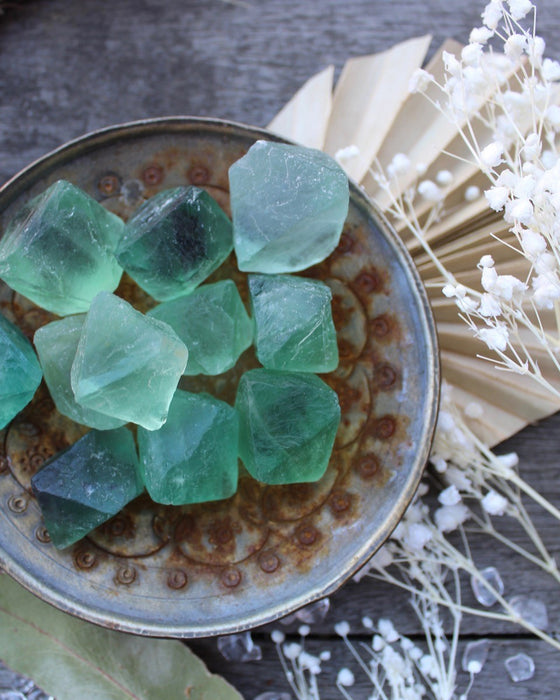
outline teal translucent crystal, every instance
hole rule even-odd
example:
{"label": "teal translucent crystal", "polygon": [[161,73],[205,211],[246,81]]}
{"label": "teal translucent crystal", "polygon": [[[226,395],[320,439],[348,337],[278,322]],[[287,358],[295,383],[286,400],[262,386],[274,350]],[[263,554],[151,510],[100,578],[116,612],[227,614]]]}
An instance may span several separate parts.
{"label": "teal translucent crystal", "polygon": [[34,343],[37,350],[47,386],[58,411],[62,414],[81,424],[100,430],[114,429],[123,425],[125,421],[108,416],[80,405],[76,402],[71,385],[71,370],[77,349],[85,317],[85,313],[66,317],[59,321],[55,321],[44,326],[35,333]]}
{"label": "teal translucent crystal", "polygon": [[229,169],[230,194],[235,250],[240,270],[267,273],[282,273],[302,270],[325,259],[337,246],[348,211],[349,199],[349,186],[346,174],[331,157],[317,150],[296,146],[257,140],[244,157],[235,162]]}
{"label": "teal translucent crystal", "polygon": [[268,484],[283,484],[315,481],[321,478],[327,467],[340,419],[340,409],[337,394],[315,375],[299,372],[285,372],[263,369],[256,369],[245,373],[239,383],[236,401],[240,422],[239,453],[244,465],[253,477]]}
{"label": "teal translucent crystal", "polygon": [[116,430],[100,432],[92,430],[72,446],[50,459],[32,479],[32,486],[38,500],[51,541],[58,548],[64,548],[79,540],[96,527],[109,519],[143,491],[133,436],[125,427]]}
{"label": "teal translucent crystal", "polygon": [[61,180],[27,203],[8,225],[0,242],[0,276],[10,287],[45,309],[59,315],[86,312],[93,298],[102,290],[113,291],[118,285],[122,271],[113,254],[122,234],[124,225],[121,219],[108,211],[83,191],[68,182]]}
{"label": "teal translucent crystal", "polygon": [[237,489],[238,467],[238,418],[235,409],[227,404],[204,393],[193,394],[178,390],[171,404],[167,421],[160,430],[149,432],[140,428],[137,433],[142,474],[147,491],[154,501],[161,503],[178,505],[218,500],[232,496]]}
{"label": "teal translucent crystal", "polygon": [[169,324],[189,349],[189,357],[185,371],[185,375],[215,375],[225,372],[234,366],[241,353],[251,345],[253,337],[253,325],[246,311],[236,286],[232,280],[226,280],[215,283],[204,285],[198,288],[188,296],[162,303],[150,311],[149,315]]}
{"label": "teal translucent crystal", "polygon": [[143,315],[122,299],[108,293],[101,293],[94,300],[84,322],[71,372],[71,384],[76,400],[80,405],[120,420],[134,422],[150,430],[157,430],[166,420],[169,406],[179,380],[186,366],[188,354],[187,348],[168,325],[154,318]]}
{"label": "teal translucent crystal", "polygon": [[16,326],[0,314],[0,429],[8,424],[32,399],[41,381],[42,373],[37,357],[30,342]]}
{"label": "teal translucent crystal", "polygon": [[257,358],[267,368],[272,369],[323,373],[333,371],[338,366],[338,349],[331,308],[332,296],[330,288],[322,282],[292,275],[249,275],[249,285],[253,318],[255,323],[255,339]]}
{"label": "teal translucent crystal", "polygon": [[146,291],[157,300],[169,300],[189,293],[205,280],[229,255],[233,247],[231,222],[213,198],[205,191],[196,187],[179,187],[163,191],[150,198],[128,221],[117,252],[117,258],[128,274]]}

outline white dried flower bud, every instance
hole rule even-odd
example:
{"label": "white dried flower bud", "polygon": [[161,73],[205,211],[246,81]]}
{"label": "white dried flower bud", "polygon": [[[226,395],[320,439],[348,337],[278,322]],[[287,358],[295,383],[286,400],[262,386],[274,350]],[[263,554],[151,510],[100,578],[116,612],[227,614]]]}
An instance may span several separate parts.
{"label": "white dried flower bud", "polygon": [[513,34],[508,37],[504,44],[504,54],[514,61],[519,60],[527,46],[527,42],[525,36],[521,34]]}
{"label": "white dried flower bud", "polygon": [[378,622],[378,629],[380,633],[389,644],[398,640],[400,636],[396,630],[393,624],[389,619],[385,618],[381,618]]}
{"label": "white dried flower bud", "polygon": [[481,16],[483,22],[488,28],[492,30],[496,30],[500,21],[502,18],[502,6],[501,2],[497,2],[494,0],[487,5],[484,10]]}
{"label": "white dried flower bud", "polygon": [[285,634],[281,631],[276,629],[271,632],[271,640],[276,644],[282,644],[285,640]]}
{"label": "white dried flower bud", "polygon": [[409,93],[423,93],[428,87],[433,80],[433,76],[425,70],[418,68],[413,73],[409,81]]}
{"label": "white dried flower bud", "polygon": [[439,185],[446,186],[452,183],[454,179],[452,173],[448,170],[440,170],[436,176],[436,181]]}
{"label": "white dried flower bud", "polygon": [[470,34],[469,38],[469,42],[472,43],[486,44],[486,43],[495,33],[486,27],[479,27],[477,28],[473,28]]}
{"label": "white dried flower bud", "polygon": [[480,193],[480,188],[474,185],[470,185],[472,186],[467,187],[464,195],[465,201],[470,202],[476,201],[480,197],[481,191]]}
{"label": "white dried flower bud", "polygon": [[319,657],[322,661],[329,661],[331,658],[331,653],[329,650],[325,650],[320,652]]}
{"label": "white dried flower bud", "polygon": [[464,47],[461,52],[461,57],[463,61],[466,65],[475,66],[480,62],[480,59],[483,53],[483,48],[482,44],[476,43],[470,43]]}
{"label": "white dried flower bud", "polygon": [[438,497],[438,500],[441,505],[448,506],[455,505],[461,501],[461,496],[458,490],[454,484],[441,491]]}
{"label": "white dried flower bud", "polygon": [[335,159],[339,162],[343,162],[351,160],[359,156],[360,154],[359,148],[356,145],[352,144],[336,151],[335,155]]}
{"label": "white dried flower bud", "polygon": [[429,180],[425,180],[418,184],[418,193],[425,199],[429,202],[437,203],[442,200],[443,195],[441,190],[433,181]]}
{"label": "white dried flower bud", "polygon": [[350,669],[346,668],[342,668],[338,673],[337,678],[337,684],[344,687],[349,687],[353,685],[355,681],[354,675]]}
{"label": "white dried flower bud", "polygon": [[494,141],[487,145],[480,153],[480,159],[483,165],[489,168],[493,168],[499,165],[502,161],[502,156],[504,151],[504,147],[502,143],[498,141]]}
{"label": "white dried flower bud", "polygon": [[494,260],[492,256],[488,254],[482,256],[479,262],[479,267],[482,268],[489,268],[494,266]]}
{"label": "white dried flower bud", "polygon": [[544,79],[548,81],[555,81],[560,80],[560,62],[546,58],[545,58],[542,65],[542,74]]}
{"label": "white dried flower bud", "polygon": [[499,301],[496,297],[491,294],[486,293],[482,295],[478,311],[484,317],[499,317],[502,313],[502,309],[501,305]]}
{"label": "white dried flower bud", "polygon": [[517,21],[522,19],[535,7],[529,0],[508,0],[509,7],[512,18]]}
{"label": "white dried flower bud", "polygon": [[308,670],[313,675],[318,675],[321,671],[320,661],[319,657],[317,657],[303,650],[299,657],[299,662],[302,670]]}
{"label": "white dried flower bud", "polygon": [[421,551],[424,547],[432,538],[432,533],[429,527],[421,523],[412,523],[407,529],[406,535],[404,537],[404,542],[408,549],[415,552]]}
{"label": "white dried flower bud", "polygon": [[519,464],[519,456],[514,452],[502,455],[496,456],[502,466],[507,469],[511,469]]}
{"label": "white dried flower bud", "polygon": [[506,206],[506,212],[505,216],[506,220],[511,220],[516,221],[526,226],[527,226],[532,222],[534,210],[532,202],[528,199],[524,198],[522,199],[518,199],[511,202]]}
{"label": "white dried flower bud", "polygon": [[532,260],[536,258],[546,251],[547,247],[546,239],[540,234],[530,229],[524,229],[521,235],[521,244],[526,255]]}
{"label": "white dried flower bud", "polygon": [[508,329],[503,325],[490,328],[480,329],[477,334],[480,339],[487,345],[490,350],[499,351],[504,352],[507,348],[509,337]]}
{"label": "white dried flower bud", "polygon": [[421,176],[425,174],[426,173],[428,168],[427,164],[421,162],[416,164],[415,169],[417,174]]}
{"label": "white dried flower bud", "polygon": [[369,629],[373,629],[373,623],[372,619],[368,616],[364,616],[361,621],[364,628]]}
{"label": "white dried flower bud", "polygon": [[461,73],[461,64],[453,54],[447,51],[443,51],[442,56],[446,72],[453,76],[459,76]]}
{"label": "white dried flower bud", "polygon": [[533,37],[529,36],[527,40],[528,46],[528,53],[533,59],[536,63],[540,63],[542,59],[545,49],[545,43],[543,39],[539,36],[535,36]]}
{"label": "white dried flower bud", "polygon": [[507,499],[491,489],[484,497],[481,502],[482,508],[491,515],[502,516],[506,511],[508,503]]}
{"label": "white dried flower bud", "polygon": [[[560,130],[560,106],[556,105],[552,105],[547,108],[545,114],[545,118],[552,128],[557,131]],[[550,154],[548,157],[552,156],[553,160],[548,161],[548,162],[544,160],[544,153],[543,156],[543,163],[547,168],[553,166],[557,161],[557,156],[550,150],[545,153]]]}
{"label": "white dried flower bud", "polygon": [[454,530],[461,524],[471,517],[469,509],[462,503],[449,506],[443,506],[437,509],[434,514],[436,525],[441,532],[449,532]]}
{"label": "white dried flower bud", "polygon": [[310,632],[310,628],[309,625],[300,625],[298,629],[298,634],[303,637],[304,637],[308,636]]}
{"label": "white dried flower bud", "polygon": [[495,287],[498,277],[498,275],[494,267],[486,266],[482,266],[481,282],[483,289],[487,292],[492,292]]}
{"label": "white dried flower bud", "polygon": [[446,460],[442,457],[438,456],[431,456],[430,460],[435,470],[439,473],[444,473],[447,468],[447,464]]}
{"label": "white dried flower bud", "polygon": [[542,146],[540,138],[538,134],[533,132],[528,135],[525,140],[525,143],[522,149],[522,154],[525,160],[529,161],[534,160],[540,156]]}
{"label": "white dried flower bud", "polygon": [[394,177],[406,174],[409,170],[411,166],[410,158],[402,153],[398,153],[392,158],[391,162],[387,168],[387,172],[390,177]]}
{"label": "white dried flower bud", "polygon": [[454,466],[448,468],[446,472],[446,480],[451,483],[457,486],[457,488],[464,492],[469,490],[471,487],[471,481],[461,470]]}
{"label": "white dried flower bud", "polygon": [[340,622],[335,624],[334,628],[336,633],[337,634],[342,637],[346,637],[349,633],[350,629],[350,624],[346,621],[342,621]]}
{"label": "white dried flower bud", "polygon": [[298,657],[302,651],[302,648],[300,644],[294,642],[289,644],[284,645],[283,650],[284,656],[290,660],[294,660],[298,658]]}
{"label": "white dried flower bud", "polygon": [[496,186],[485,191],[485,196],[490,207],[495,211],[501,211],[507,202],[509,197],[509,191],[508,187]]}
{"label": "white dried flower bud", "polygon": [[446,284],[442,289],[442,294],[448,298],[452,298],[456,296],[456,290],[455,286],[450,284]]}

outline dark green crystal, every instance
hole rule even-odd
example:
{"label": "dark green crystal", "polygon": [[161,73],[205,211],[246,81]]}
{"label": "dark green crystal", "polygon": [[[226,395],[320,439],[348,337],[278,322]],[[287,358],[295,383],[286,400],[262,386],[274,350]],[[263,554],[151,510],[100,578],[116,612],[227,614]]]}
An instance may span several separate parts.
{"label": "dark green crystal", "polygon": [[112,431],[91,431],[69,448],[50,459],[32,479],[32,487],[37,497],[50,538],[56,547],[62,549],[81,539],[93,529],[109,519],[143,491],[137,456],[132,435],[127,428],[123,427]]}

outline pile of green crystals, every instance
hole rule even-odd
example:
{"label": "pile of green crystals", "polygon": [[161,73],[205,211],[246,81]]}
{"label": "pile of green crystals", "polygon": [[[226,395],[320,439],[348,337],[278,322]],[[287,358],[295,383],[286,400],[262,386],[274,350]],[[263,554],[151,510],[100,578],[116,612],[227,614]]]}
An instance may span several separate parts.
{"label": "pile of green crystals", "polygon": [[[9,224],[0,242],[0,277],[15,290],[61,318],[38,329],[34,338],[38,359],[30,343],[11,322],[0,316],[0,388],[4,426],[30,401],[43,376],[58,411],[92,430],[71,447],[51,458],[31,480],[52,540],[57,547],[67,547],[118,512],[145,489],[157,503],[180,505],[230,498],[237,490],[239,457],[250,475],[267,484],[283,484],[316,481],[327,469],[340,418],[337,394],[315,374],[329,372],[338,366],[338,351],[331,309],[332,293],[323,282],[285,273],[303,270],[327,257],[337,245],[348,210],[348,180],[338,165],[323,152],[260,140],[229,169],[232,222],[208,193],[196,187],[176,187],[149,198],[125,224],[74,185],[60,180],[26,204]],[[234,407],[206,393],[193,393],[177,388],[182,375],[219,375],[232,368],[252,343],[262,367],[243,374]],[[250,317],[233,280],[202,284],[235,251],[239,268],[249,272]],[[144,315],[114,293],[124,269],[159,304]],[[136,442],[126,424],[136,424]]]}

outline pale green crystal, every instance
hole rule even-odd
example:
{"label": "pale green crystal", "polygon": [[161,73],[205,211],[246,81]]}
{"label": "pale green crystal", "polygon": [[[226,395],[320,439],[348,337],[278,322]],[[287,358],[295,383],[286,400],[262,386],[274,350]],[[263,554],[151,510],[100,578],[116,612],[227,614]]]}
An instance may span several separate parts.
{"label": "pale green crystal", "polygon": [[85,317],[85,313],[67,317],[59,321],[55,321],[44,326],[35,333],[34,341],[50,394],[59,412],[77,422],[99,430],[115,429],[123,425],[123,420],[113,418],[81,405],[76,402],[71,385],[70,375]]}
{"label": "pale green crystal", "polygon": [[143,426],[149,430],[157,430],[165,422],[170,402],[187,362],[188,353],[187,348],[168,325],[156,319],[143,315],[122,299],[108,293],[101,293],[94,300],[84,322],[76,354],[71,371],[71,384],[77,402],[83,406],[124,421],[130,421]]}
{"label": "pale green crystal", "polygon": [[198,288],[188,296],[162,303],[150,311],[149,315],[169,324],[189,349],[189,356],[185,372],[186,376],[199,374],[212,375],[220,374],[232,368],[243,351],[251,345],[253,334],[253,328],[235,284],[232,280],[224,280],[216,283],[204,285]]}
{"label": "pale green crystal", "polygon": [[0,429],[6,425],[31,401],[41,381],[42,375],[40,366],[31,344],[18,327],[0,314]]}
{"label": "pale green crystal", "polygon": [[302,147],[258,140],[244,157],[235,162],[229,169],[230,194],[235,250],[240,270],[269,273],[278,273],[302,270],[325,259],[337,246],[348,211],[349,199],[348,178],[338,164],[331,157],[320,151]]}
{"label": "pale green crystal", "polygon": [[193,394],[178,390],[171,404],[167,421],[160,430],[149,432],[139,427],[138,436],[141,470],[146,488],[152,499],[159,503],[179,505],[224,499],[233,495],[237,489],[238,466],[238,418],[235,409],[223,402],[205,393]]}
{"label": "pale green crystal", "polygon": [[122,270],[113,254],[125,226],[121,219],[108,211],[83,191],[68,182],[61,180],[27,203],[8,225],[0,242],[0,276],[10,287],[45,309],[59,315],[86,312],[92,300],[101,290],[112,291],[118,286]]}
{"label": "pale green crystal", "polygon": [[252,311],[255,324],[255,343],[258,360],[266,367],[272,369],[323,373],[333,371],[338,366],[338,349],[331,308],[332,294],[330,288],[322,282],[293,275],[249,275],[249,283]]}
{"label": "pale green crystal", "polygon": [[128,221],[117,252],[119,262],[131,277],[156,300],[170,300],[189,293],[206,279],[229,255],[233,247],[231,222],[215,200],[205,191],[196,187],[180,187],[163,191],[150,198]]}
{"label": "pale green crystal", "polygon": [[282,484],[317,481],[324,473],[328,464],[340,418],[340,409],[337,394],[315,375],[301,372],[285,372],[263,369],[255,369],[245,373],[239,383],[236,401],[240,422],[239,453],[242,461],[251,475],[260,481],[271,484]]}
{"label": "pale green crystal", "polygon": [[51,458],[32,479],[32,487],[37,497],[50,538],[57,548],[64,548],[79,540],[96,527],[109,519],[143,491],[135,445],[131,432],[123,427],[116,430],[99,432],[92,430],[69,448]]}

